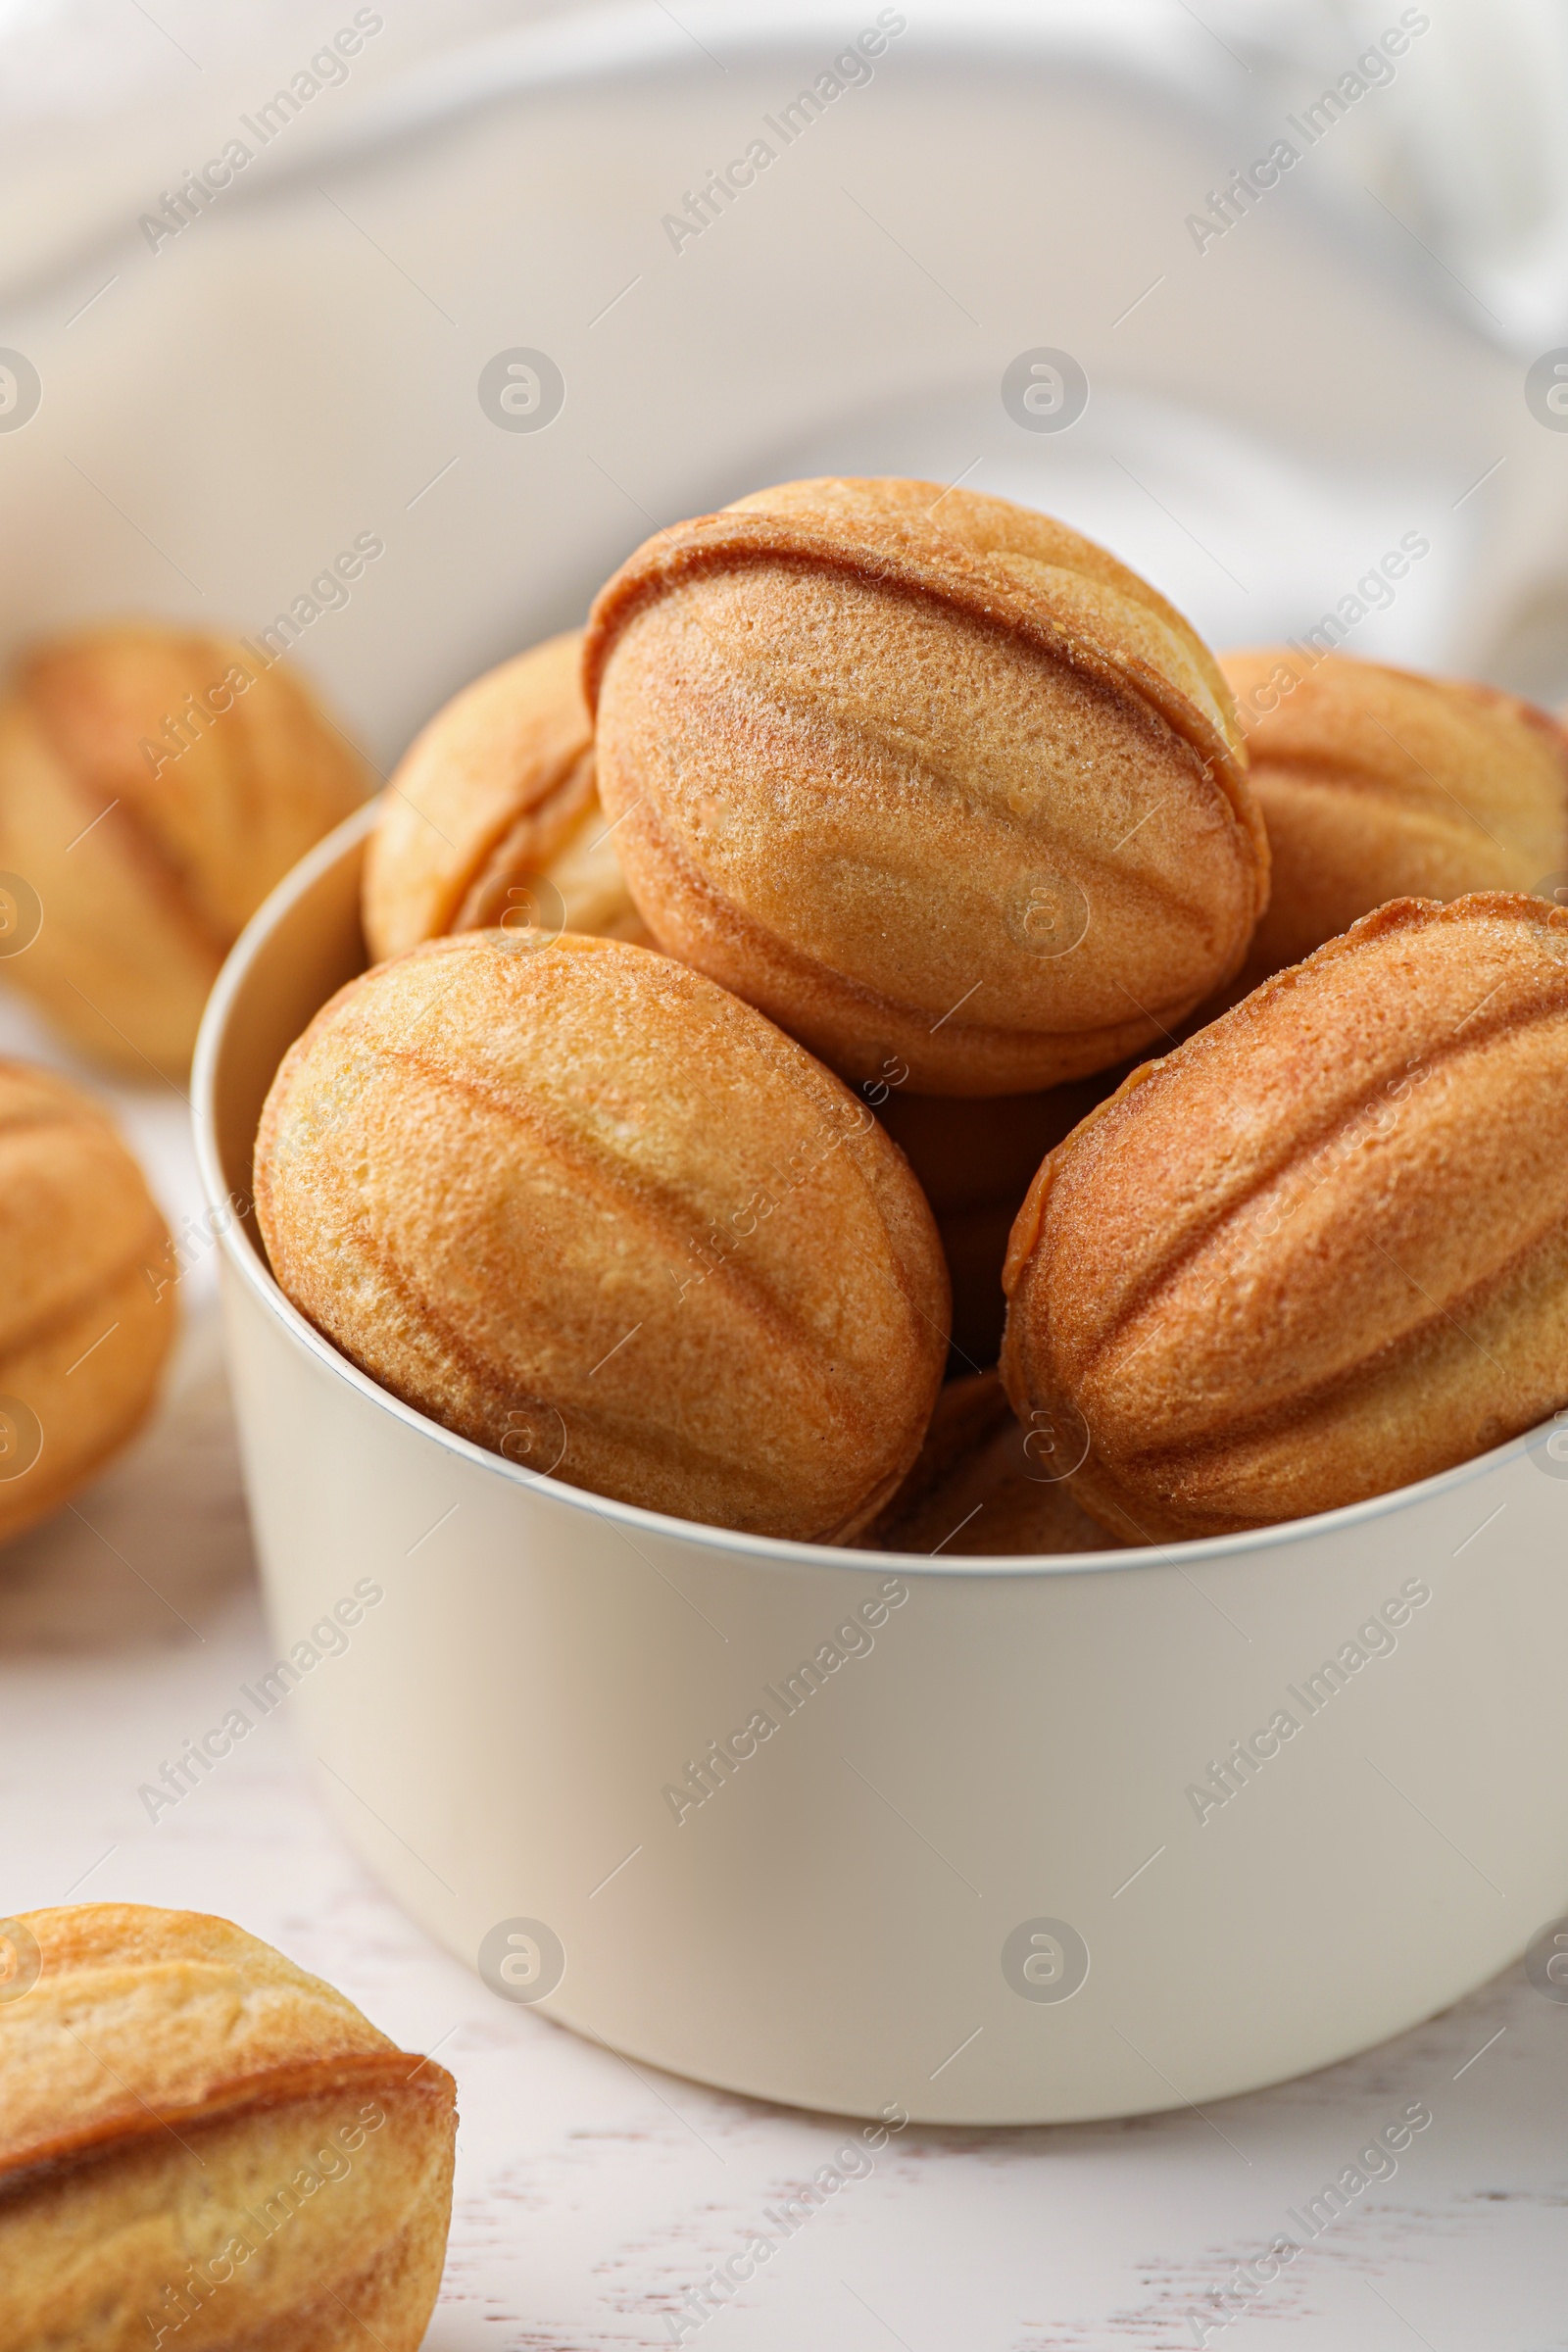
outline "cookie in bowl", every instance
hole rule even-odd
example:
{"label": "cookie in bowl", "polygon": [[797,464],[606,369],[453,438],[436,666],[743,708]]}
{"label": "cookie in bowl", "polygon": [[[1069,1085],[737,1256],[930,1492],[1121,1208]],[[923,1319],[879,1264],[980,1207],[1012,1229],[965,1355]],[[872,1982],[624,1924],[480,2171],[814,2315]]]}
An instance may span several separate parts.
{"label": "cookie in bowl", "polygon": [[875,1078],[892,1055],[906,1063],[911,1092],[969,1096],[1021,1094],[1109,1067],[1166,1031],[1238,970],[1268,893],[1268,849],[1229,691],[1212,656],[1183,618],[1140,577],[1073,530],[1006,501],[902,478],[786,483],[659,534],[635,554],[595,601],[583,659],[601,793],[632,895],[658,945],[748,999],[854,1083]]}
{"label": "cookie in bowl", "polygon": [[1075,1415],[1025,1429],[1012,1412],[998,1371],[952,1380],[943,1390],[916,1463],[865,1540],[886,1549],[948,1557],[1070,1554],[1122,1548],[1123,1539],[1111,1534],[1077,1503],[1072,1487],[1083,1434]]}
{"label": "cookie in bowl", "polygon": [[1261,988],[1163,1059],[1143,1065],[1045,1161],[1011,1237],[1004,1376],[1018,1416],[1079,1414],[1088,1446],[1073,1492],[1109,1529],[1149,1541],[1216,1536],[1333,1509],[1424,1479],[1529,1429],[1568,1401],[1568,913],[1528,895],[1476,894],[1446,905],[1397,900]]}
{"label": "cookie in bowl", "polygon": [[906,1157],[931,1205],[946,1257],[953,1291],[952,1370],[974,1373],[996,1365],[1006,1308],[1002,1279],[1011,1228],[1041,1160],[1119,1082],[1119,1070],[1027,1095],[981,1098],[917,1095],[881,1083],[860,1090]]}
{"label": "cookie in bowl", "polygon": [[92,1903],[0,1920],[0,2337],[12,2352],[112,2352],[173,2342],[197,2352],[340,2352],[371,2340],[388,2352],[417,2352],[440,2285],[450,2215],[456,2120],[453,2079],[430,2060],[402,2051],[337,1991],[223,1919],[136,1905]]}
{"label": "cookie in bowl", "polygon": [[368,849],[364,884],[364,925],[371,956],[379,961],[444,933],[484,927],[558,928],[646,942],[648,936],[627,890],[596,787],[592,725],[581,689],[581,630],[556,637],[496,667],[457,694],[427,724],[394,771]]}
{"label": "cookie in bowl", "polygon": [[1243,994],[1271,972],[1298,961],[1378,906],[1400,896],[1447,900],[1482,890],[1531,891],[1568,867],[1568,732],[1544,710],[1490,686],[1392,668],[1338,654],[1307,662],[1297,648],[1225,654],[1222,659],[1248,739],[1252,786],[1262,808],[1273,858],[1271,895],[1233,995]]}
{"label": "cookie in bowl", "polygon": [[254,1168],[257,1213],[275,1277],[298,1308],[369,1377],[418,1410],[527,1470],[679,1517],[803,1541],[843,1541],[873,1518],[914,1459],[940,1382],[950,1324],[947,1277],[930,1210],[903,1156],[842,1083],[752,1007],[699,973],[629,942],[487,930],[438,939],[355,980],[325,1006],[281,1063],[263,1112]]}

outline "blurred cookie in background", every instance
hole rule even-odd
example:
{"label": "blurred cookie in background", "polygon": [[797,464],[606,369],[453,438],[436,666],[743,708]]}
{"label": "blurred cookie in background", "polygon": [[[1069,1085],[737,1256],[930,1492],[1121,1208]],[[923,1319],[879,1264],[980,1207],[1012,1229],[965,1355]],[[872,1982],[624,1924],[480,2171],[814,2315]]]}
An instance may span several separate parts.
{"label": "blurred cookie in background", "polygon": [[138,1164],[105,1112],[85,1092],[55,1074],[15,1061],[0,1061],[0,1543],[20,1534],[62,1504],[130,1441],[152,1408],[177,1324],[170,1236]]}
{"label": "blurred cookie in background", "polygon": [[184,1078],[207,996],[229,947],[274,884],[365,798],[368,774],[357,753],[288,667],[252,645],[145,622],[83,628],[24,650],[0,706],[0,972],[36,1002],[68,1040],[122,1076]]}
{"label": "blurred cookie in background", "polygon": [[1272,854],[1272,890],[1241,973],[1216,1007],[1236,1002],[1271,973],[1298,961],[1381,905],[1402,896],[1446,902],[1479,890],[1531,891],[1568,867],[1568,734],[1546,711],[1489,686],[1383,666],[1337,654],[1310,661],[1298,648],[1283,647],[1222,656],[1246,732],[1252,788],[1261,806]]}

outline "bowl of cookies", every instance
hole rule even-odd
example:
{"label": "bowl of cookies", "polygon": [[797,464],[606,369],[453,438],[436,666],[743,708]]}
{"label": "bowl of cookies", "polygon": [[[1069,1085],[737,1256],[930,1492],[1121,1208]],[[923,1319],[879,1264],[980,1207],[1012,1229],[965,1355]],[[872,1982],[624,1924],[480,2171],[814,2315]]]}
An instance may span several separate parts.
{"label": "bowl of cookies", "polygon": [[244,930],[212,996],[196,1055],[197,1140],[221,1237],[228,1356],[277,1653],[344,1833],[414,1914],[492,1986],[629,2054],[744,2092],[869,2117],[1041,2124],[1205,2102],[1337,2060],[1433,2013],[1516,1956],[1568,1885],[1568,1733],[1561,1701],[1568,1294],[1568,735],[1514,696],[1296,644],[1216,656],[1157,589],[1078,531],[1009,501],[904,477],[789,481],[655,534],[607,581],[581,629],[514,655],[434,714],[380,795],[308,854]]}

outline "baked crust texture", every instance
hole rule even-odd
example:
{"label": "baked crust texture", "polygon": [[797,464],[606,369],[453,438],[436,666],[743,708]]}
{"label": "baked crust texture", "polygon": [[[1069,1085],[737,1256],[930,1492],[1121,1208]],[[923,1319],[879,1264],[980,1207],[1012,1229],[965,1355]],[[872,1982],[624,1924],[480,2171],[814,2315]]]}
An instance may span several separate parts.
{"label": "baked crust texture", "polygon": [[417,1409],[530,1471],[690,1519],[801,1540],[842,1539],[871,1517],[913,1459],[940,1382],[951,1301],[932,1214],[902,1154],[838,1079],[753,1008],[697,972],[637,945],[567,935],[536,944],[490,930],[438,939],[354,982],[326,1006],[283,1061],[264,1109],[255,1160],[257,1211],[276,1278],[297,1306],[370,1377]]}
{"label": "baked crust texture", "polygon": [[581,630],[552,638],[489,671],[454,697],[427,724],[401,761],[382,800],[367,856],[364,888],[364,927],[373,960],[383,960],[446,932],[501,925],[554,927],[646,942],[648,935],[630,899],[597,792],[592,722],[581,691]]}
{"label": "baked crust texture", "polygon": [[1428,676],[1334,655],[1309,665],[1291,648],[1226,654],[1221,660],[1247,734],[1253,784],[1268,831],[1273,861],[1271,900],[1250,945],[1237,993],[1308,955],[1382,904],[1403,896],[1446,900],[1486,890],[1531,892],[1568,867],[1568,734],[1545,710],[1486,685]]}
{"label": "baked crust texture", "polygon": [[1447,905],[1395,901],[1279,976],[1162,1059],[1143,1065],[1044,1162],[1010,1239],[1004,1373],[1016,1412],[1081,1415],[1089,1450],[1074,1491],[1094,1513],[1150,1541],[1214,1536],[1332,1509],[1406,1485],[1482,1453],[1568,1403],[1568,913],[1523,894],[1474,894]]}
{"label": "baked crust texture", "polygon": [[151,2344],[188,2352],[326,2352],[374,2338],[391,2352],[417,2352],[439,2288],[449,2223],[456,2111],[451,2076],[391,2042],[338,1992],[224,1920],[141,1906],[99,1904],[32,1913],[2,1924],[6,1943],[36,1981],[0,2004],[0,2335],[11,2352],[142,2352]]}
{"label": "baked crust texture", "polygon": [[1228,688],[1212,657],[1180,615],[1132,571],[1065,526],[1005,502],[917,481],[827,479],[781,485],[662,533],[636,552],[596,600],[584,652],[585,692],[596,715],[600,790],[632,894],[659,945],[748,998],[853,1081],[874,1081],[902,1059],[913,1092],[982,1095],[1020,1093],[1106,1068],[1161,1034],[1238,969],[1267,894],[1268,850]]}

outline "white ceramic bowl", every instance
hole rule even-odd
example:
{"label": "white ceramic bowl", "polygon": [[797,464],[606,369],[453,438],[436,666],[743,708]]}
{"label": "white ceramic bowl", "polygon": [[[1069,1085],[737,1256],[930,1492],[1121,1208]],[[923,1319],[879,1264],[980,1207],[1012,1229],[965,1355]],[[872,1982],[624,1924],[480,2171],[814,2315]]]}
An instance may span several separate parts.
{"label": "white ceramic bowl", "polygon": [[[277,1653],[340,1828],[410,1911],[495,1985],[631,2054],[724,2086],[820,2108],[968,2124],[1080,2119],[1204,2102],[1339,2059],[1436,2011],[1509,1962],[1568,1893],[1568,1585],[1561,1568],[1568,1488],[1549,1426],[1456,1470],[1362,1505],[1257,1534],[1148,1552],[1001,1561],[878,1555],[740,1537],[586,1495],[456,1438],[375,1388],[289,1306],[243,1217],[222,1235],[224,1306],[245,1460]],[[357,892],[368,811],[321,845],[275,893],[238,944],[210,1005],[195,1075],[199,1150],[216,1223],[248,1198],[256,1117],[280,1054],[328,994],[364,965]],[[711,1793],[679,1795],[706,1759]]]}

